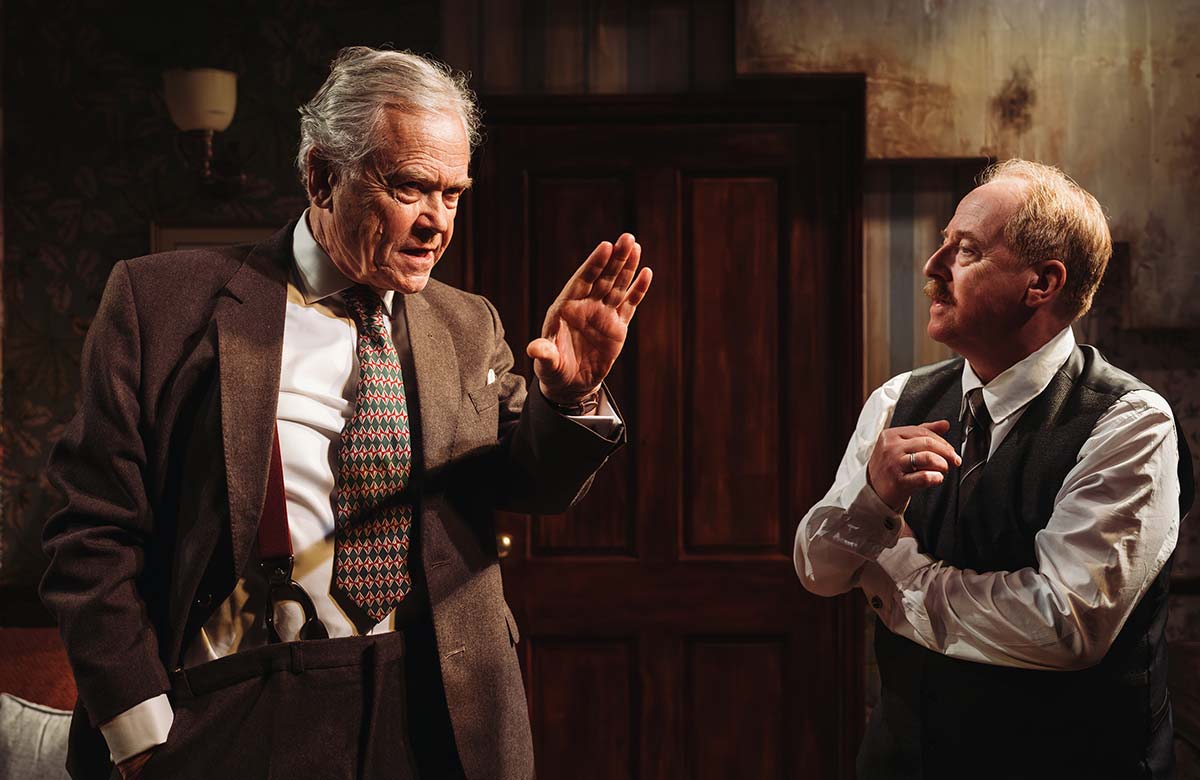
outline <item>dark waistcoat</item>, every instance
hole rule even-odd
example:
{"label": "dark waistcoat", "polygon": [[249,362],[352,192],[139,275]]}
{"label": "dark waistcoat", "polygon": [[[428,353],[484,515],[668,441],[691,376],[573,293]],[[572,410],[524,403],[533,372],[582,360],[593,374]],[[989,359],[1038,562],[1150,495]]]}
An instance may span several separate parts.
{"label": "dark waistcoat", "polygon": [[[875,645],[882,686],[880,703],[873,713],[859,756],[859,778],[1005,777],[1161,778],[1169,776],[1173,764],[1170,705],[1166,685],[1166,624],[1169,562],[1137,605],[1106,655],[1096,666],[1080,671],[1037,671],[962,661],[927,649],[893,633],[876,620]],[[1052,515],[1056,495],[1098,419],[1122,395],[1147,386],[1107,363],[1094,347],[1079,346],[1041,394],[1035,398],[983,468],[981,478],[961,511],[956,511],[958,472],[952,468],[942,485],[915,495],[904,515],[923,552],[956,567],[981,572],[1037,569],[1034,540]],[[942,419],[952,422],[946,440],[961,444],[961,358],[914,371],[903,391],[890,424],[895,427]],[[1181,517],[1191,506],[1193,480],[1186,440],[1180,434]]]}

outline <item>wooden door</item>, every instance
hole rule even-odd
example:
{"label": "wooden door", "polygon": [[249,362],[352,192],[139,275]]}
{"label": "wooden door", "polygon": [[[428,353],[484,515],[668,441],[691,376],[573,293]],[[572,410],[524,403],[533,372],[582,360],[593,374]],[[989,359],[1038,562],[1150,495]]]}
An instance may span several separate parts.
{"label": "wooden door", "polygon": [[520,368],[531,375],[522,348],[540,329],[546,307],[595,243],[629,229],[637,235],[655,279],[608,384],[629,425],[629,444],[611,459],[584,502],[564,516],[502,516],[498,525],[516,541],[504,564],[506,592],[523,634],[519,649],[525,675],[540,777],[604,779],[850,777],[862,721],[862,606],[855,598],[821,599],[804,592],[792,568],[792,541],[799,519],[831,482],[860,400],[859,212],[863,142],[862,80],[829,78],[747,84],[736,97],[486,100],[487,142],[479,160],[469,263],[474,286],[499,307]]}

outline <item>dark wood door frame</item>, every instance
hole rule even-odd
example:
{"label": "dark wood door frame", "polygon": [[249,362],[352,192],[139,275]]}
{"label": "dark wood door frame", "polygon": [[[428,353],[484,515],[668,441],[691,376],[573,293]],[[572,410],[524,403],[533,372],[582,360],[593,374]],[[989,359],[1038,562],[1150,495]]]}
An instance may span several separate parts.
{"label": "dark wood door frame", "polygon": [[[829,298],[821,304],[836,313],[840,327],[827,335],[844,358],[831,376],[789,378],[800,381],[827,382],[836,389],[828,411],[831,421],[822,445],[829,450],[789,464],[793,469],[811,465],[829,469],[821,478],[831,480],[838,458],[853,428],[862,400],[862,166],[865,155],[865,81],[861,75],[739,79],[726,94],[668,96],[622,96],[488,97],[483,100],[485,124],[490,128],[570,125],[590,128],[671,125],[675,124],[764,125],[794,124],[798,118],[827,124],[841,145],[813,154],[810,164],[842,167],[845,186],[803,205],[821,215],[837,212],[846,232],[831,239],[830,277],[823,279]],[[838,599],[834,611],[833,655],[827,668],[808,670],[807,674],[835,674],[845,687],[837,700],[823,703],[840,725],[837,731],[837,777],[853,778],[853,759],[861,737],[864,693],[863,603],[857,593]],[[459,226],[460,280],[467,287],[493,295],[486,278],[496,279],[497,270],[489,267],[488,245],[499,235],[527,235],[527,231],[478,224],[480,217],[493,207],[482,191]],[[534,310],[533,292],[524,290],[521,309],[531,328],[539,326],[543,312]],[[485,145],[477,162],[477,176],[483,183],[494,164]],[[517,353],[533,334],[511,330],[507,337]],[[519,541],[521,555],[530,556],[532,532]],[[781,300],[780,316],[786,318],[789,301]],[[510,299],[523,294],[510,288],[504,295]],[[528,265],[530,246],[520,248]],[[518,366],[528,367],[521,354],[517,355]],[[787,246],[789,237],[780,236],[780,245]]]}

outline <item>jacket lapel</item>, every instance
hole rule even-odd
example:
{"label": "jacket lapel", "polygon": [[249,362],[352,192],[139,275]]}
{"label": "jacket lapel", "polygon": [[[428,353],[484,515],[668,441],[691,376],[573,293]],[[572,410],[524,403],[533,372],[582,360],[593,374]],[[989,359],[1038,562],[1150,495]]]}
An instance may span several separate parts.
{"label": "jacket lapel", "polygon": [[235,571],[239,575],[244,571],[257,530],[265,496],[276,415],[289,268],[294,222],[256,247],[220,293],[215,312],[218,337],[218,368],[220,380],[221,422]]}
{"label": "jacket lapel", "polygon": [[461,382],[455,346],[447,328],[422,294],[418,293],[406,296],[405,311],[418,390],[423,463],[426,473],[432,473],[450,460],[457,424],[457,413],[461,400]]}

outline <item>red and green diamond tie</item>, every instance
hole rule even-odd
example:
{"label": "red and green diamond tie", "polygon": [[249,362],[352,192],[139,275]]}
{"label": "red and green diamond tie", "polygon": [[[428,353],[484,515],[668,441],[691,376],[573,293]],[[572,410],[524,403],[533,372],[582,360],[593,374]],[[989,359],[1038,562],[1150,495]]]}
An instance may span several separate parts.
{"label": "red and green diamond tie", "polygon": [[334,585],[377,623],[385,618],[412,589],[407,559],[413,508],[397,499],[409,482],[412,460],[410,429],[401,367],[379,296],[367,286],[356,286],[343,292],[345,303],[358,328],[357,353],[361,367],[354,414],[342,430],[337,484],[334,491],[335,531]]}

